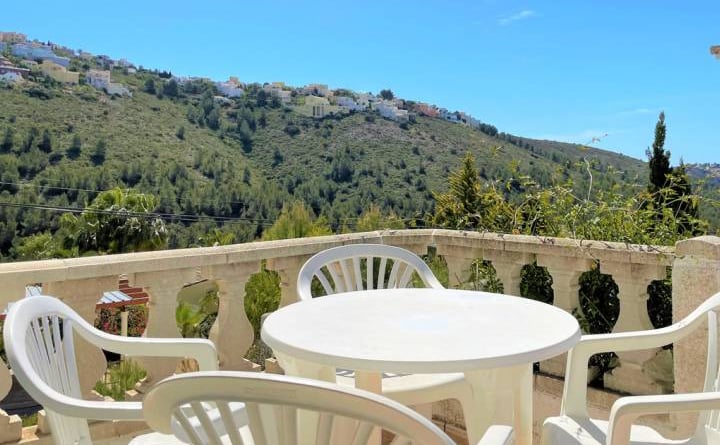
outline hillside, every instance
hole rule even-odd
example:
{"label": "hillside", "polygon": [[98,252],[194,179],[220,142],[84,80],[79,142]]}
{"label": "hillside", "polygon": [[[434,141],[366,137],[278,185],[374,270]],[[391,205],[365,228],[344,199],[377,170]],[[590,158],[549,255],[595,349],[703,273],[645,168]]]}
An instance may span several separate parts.
{"label": "hillside", "polygon": [[[128,87],[133,97],[110,96],[87,85],[65,86],[37,73],[22,83],[0,88],[0,173],[1,187],[0,254],[10,257],[19,237],[57,228],[59,213],[36,207],[81,208],[100,191],[116,186],[133,187],[160,197],[159,212],[167,214],[167,220],[174,223],[172,247],[191,245],[214,225],[224,225],[242,241],[255,238],[276,218],[283,203],[300,198],[329,220],[334,228],[352,227],[353,219],[372,204],[399,215],[411,223],[420,223],[433,206],[432,192],[445,190],[449,171],[456,169],[467,150],[475,154],[482,177],[488,180],[528,176],[543,185],[572,179],[580,191],[587,188],[586,158],[589,164],[595,190],[618,184],[624,188],[646,181],[643,162],[610,152],[561,143],[520,138],[504,134],[488,134],[471,126],[420,115],[403,124],[380,116],[371,110],[311,118],[266,97],[259,85],[247,85],[243,97],[219,100],[214,84],[200,79],[177,85],[166,74],[142,70],[130,75],[126,68],[112,68],[112,80]],[[149,78],[154,83],[155,94],[145,92]]]}

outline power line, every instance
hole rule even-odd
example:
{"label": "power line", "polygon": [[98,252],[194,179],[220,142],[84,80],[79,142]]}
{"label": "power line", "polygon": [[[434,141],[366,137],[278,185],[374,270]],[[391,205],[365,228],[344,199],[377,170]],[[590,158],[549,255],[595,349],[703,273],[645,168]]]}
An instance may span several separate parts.
{"label": "power line", "polygon": [[[79,188],[55,186],[45,184],[21,183],[4,181],[0,181],[0,185],[10,185],[20,187],[30,187],[42,190],[47,189],[67,191],[86,192],[98,194],[109,190],[102,190]],[[234,201],[219,201],[218,204],[240,205],[244,208],[247,204],[246,202]],[[174,198],[179,202],[186,202],[191,200],[188,198],[180,197]],[[55,180],[44,178],[43,181],[49,181],[60,182],[60,180]]]}
{"label": "power line", "polygon": [[269,220],[252,218],[199,215],[159,213],[149,212],[148,213],[112,210],[84,208],[57,206],[39,204],[0,202],[0,206],[4,207],[30,209],[43,210],[55,212],[72,213],[76,214],[81,213],[89,213],[127,217],[131,217],[149,219],[160,219],[171,222],[202,222],[206,221],[225,224],[242,223],[256,223],[265,226],[270,226],[273,224]]}

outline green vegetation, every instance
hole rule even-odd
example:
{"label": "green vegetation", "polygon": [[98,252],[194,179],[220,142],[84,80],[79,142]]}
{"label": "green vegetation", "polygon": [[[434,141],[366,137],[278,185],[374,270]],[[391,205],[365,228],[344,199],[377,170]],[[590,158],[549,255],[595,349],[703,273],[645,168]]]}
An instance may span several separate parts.
{"label": "green vegetation", "polygon": [[[170,79],[170,73],[141,70],[136,74],[114,68],[112,78],[133,90],[133,97],[112,98],[85,85],[67,87],[40,78],[23,86],[0,88],[0,254],[7,260],[70,256],[83,253],[67,249],[61,213],[83,211],[104,191],[117,188],[156,198],[154,212],[164,223],[167,235],[152,246],[118,246],[86,244],[84,251],[108,253],[166,246],[170,248],[207,245],[207,234],[218,228],[237,243],[257,239],[280,216],[284,203],[303,202],[310,213],[321,218],[330,231],[358,230],[359,216],[372,206],[395,219],[393,225],[420,226],[436,206],[432,191],[443,190],[446,176],[467,150],[476,156],[480,178],[502,179],[512,186],[500,192],[508,197],[522,192],[519,177],[529,177],[542,187],[571,180],[574,191],[587,189],[589,171],[594,175],[593,192],[617,187],[624,192],[643,187],[641,162],[615,154],[573,145],[526,139],[500,133],[492,125],[482,124],[480,130],[418,115],[403,129],[396,123],[366,112],[315,119],[304,117],[285,107],[257,85],[248,85],[244,97],[216,102],[214,85],[201,79],[179,83]],[[78,69],[94,68],[93,63],[78,62]],[[36,88],[43,87],[48,94],[38,96]]]}
{"label": "green vegetation", "polygon": [[146,377],[146,372],[142,367],[132,360],[126,359],[109,366],[109,367],[103,380],[96,383],[94,389],[97,392],[102,395],[111,397],[115,400],[121,401],[125,399],[125,392],[134,388],[137,383]]}
{"label": "green vegetation", "polygon": [[197,304],[193,304],[186,302],[180,302],[176,308],[175,316],[177,325],[182,337],[187,338],[192,338],[196,337],[209,338],[209,332],[217,317],[219,302],[217,290],[210,290]]}

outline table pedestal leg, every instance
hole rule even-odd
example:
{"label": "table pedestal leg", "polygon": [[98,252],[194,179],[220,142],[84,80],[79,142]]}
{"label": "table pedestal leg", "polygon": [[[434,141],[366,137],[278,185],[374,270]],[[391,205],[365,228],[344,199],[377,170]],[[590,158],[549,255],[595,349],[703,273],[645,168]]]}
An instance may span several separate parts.
{"label": "table pedestal leg", "polygon": [[[276,357],[287,375],[314,379],[336,383],[335,372],[335,368],[301,360],[279,353],[275,353]],[[317,413],[307,411],[298,413],[298,445],[310,445],[316,443],[317,426],[319,417]]]}
{"label": "table pedestal leg", "polygon": [[469,443],[473,444],[478,442],[489,426],[494,423],[514,425],[515,443],[519,445],[532,445],[533,399],[533,383],[532,364],[527,364],[503,368],[473,371],[464,373],[472,388],[472,394],[470,400],[463,404],[465,420]]}
{"label": "table pedestal leg", "polygon": [[[357,388],[372,392],[376,394],[382,394],[382,375],[378,372],[356,370],[355,375],[355,386]],[[381,431],[379,428],[375,428],[367,443],[369,444],[367,445],[374,444],[380,445],[381,441]]]}

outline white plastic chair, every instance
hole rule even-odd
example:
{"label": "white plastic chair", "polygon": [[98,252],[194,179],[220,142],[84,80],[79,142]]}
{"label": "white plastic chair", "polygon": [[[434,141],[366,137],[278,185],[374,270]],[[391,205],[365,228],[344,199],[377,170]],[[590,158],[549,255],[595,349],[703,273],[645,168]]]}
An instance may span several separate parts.
{"label": "white plastic chair", "polygon": [[[146,421],[155,430],[164,433],[183,431],[193,445],[228,445],[296,445],[304,430],[315,434],[315,445],[340,444],[366,445],[376,426],[397,434],[392,444],[454,445],[453,441],[430,421],[403,405],[381,396],[352,388],[346,388],[327,382],[270,374],[221,371],[191,373],[170,377],[157,384],[146,396],[144,410]],[[504,445],[510,443],[512,436],[512,427],[492,426],[479,443],[485,445]],[[203,403],[215,403],[222,414],[227,434],[216,431],[204,417]],[[239,400],[246,404],[249,421],[248,426],[238,425],[230,414],[226,404]],[[339,416],[358,421],[355,428],[334,429]],[[191,418],[188,412],[178,407],[190,405],[194,410]],[[306,412],[316,412],[316,416],[311,416]],[[298,418],[300,412],[305,416]]]}
{"label": "white plastic chair", "polygon": [[[718,378],[718,338],[717,313],[720,309],[720,292],[707,300],[684,319],[668,327],[654,330],[583,336],[580,342],[569,353],[563,398],[560,416],[545,419],[542,440],[544,445],[561,445],[578,444],[589,445],[666,444],[707,445],[720,443],[720,382]],[[593,354],[611,351],[624,351],[654,348],[673,343],[689,334],[703,324],[706,319],[708,323],[708,349],[706,374],[703,392],[697,393],[622,397],[613,404],[608,422],[590,418],[587,411],[587,361]],[[638,417],[651,414],[674,413],[680,412],[700,412],[698,424],[693,436],[685,441],[668,440],[650,427],[633,424]]]}
{"label": "white plastic chair", "polygon": [[[33,399],[44,407],[55,443],[59,445],[73,444],[86,445],[92,444],[88,423],[88,419],[101,420],[143,420],[142,402],[122,402],[90,401],[82,398],[74,346],[73,336],[78,335],[98,348],[128,356],[138,356],[195,358],[201,370],[216,370],[218,361],[214,343],[203,339],[161,338],[131,338],[108,334],[96,329],[65,304],[56,298],[44,296],[32,296],[11,304],[4,325],[4,342],[8,360],[17,380]],[[157,433],[146,436],[147,441],[138,443],[178,443],[173,436],[158,437]],[[233,406],[237,416],[242,417],[244,406]]]}
{"label": "white plastic chair", "polygon": [[[299,299],[303,301],[313,298],[311,291],[313,279],[317,278],[328,295],[340,292],[389,288],[402,288],[413,287],[413,274],[417,274],[427,288],[443,288],[426,263],[414,253],[398,247],[378,244],[352,244],[328,249],[313,256],[304,264],[299,273],[297,286]],[[437,374],[385,375],[382,381],[382,394],[405,405],[422,405],[445,399],[456,399],[464,406],[471,406],[471,390],[462,373]],[[347,370],[338,370],[335,381],[346,386],[354,386],[354,376]]]}

